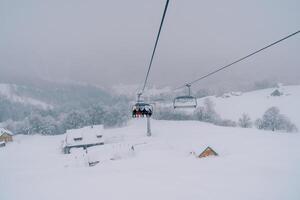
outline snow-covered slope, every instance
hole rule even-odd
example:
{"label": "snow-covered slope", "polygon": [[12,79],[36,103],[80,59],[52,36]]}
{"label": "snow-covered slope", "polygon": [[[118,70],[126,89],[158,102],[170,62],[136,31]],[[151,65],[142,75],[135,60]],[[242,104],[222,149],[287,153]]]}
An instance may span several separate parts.
{"label": "snow-covered slope", "polygon": [[[152,121],[153,137],[145,137],[146,122],[143,118],[132,121],[127,127],[115,129],[108,129],[104,131],[106,145],[96,147],[103,156],[98,157],[100,163],[93,167],[89,167],[85,164],[91,157],[90,153],[77,152],[69,155],[62,154],[60,147],[65,135],[55,136],[16,136],[15,141],[4,148],[0,148],[0,199],[7,200],[41,200],[118,199],[150,199],[160,199],[167,200],[182,199],[197,200],[201,199],[212,200],[255,200],[280,200],[284,199],[295,200],[300,200],[300,134],[278,133],[253,129],[231,128],[221,127],[194,121]],[[200,159],[193,156],[190,152],[199,152],[208,146],[212,147],[220,156]],[[118,159],[113,160],[109,159],[113,151],[119,154]],[[129,154],[129,149],[133,144],[135,150]]]}
{"label": "snow-covered slope", "polygon": [[[292,122],[296,124],[296,126],[300,128],[300,119],[299,115],[300,109],[300,88],[299,84],[294,86],[283,86],[279,89],[283,92],[283,96],[273,96],[269,95],[277,88],[272,88],[245,93],[244,93],[239,96],[229,95],[230,97],[225,98],[221,97],[209,97],[215,104],[217,113],[221,115],[222,118],[229,119],[236,121],[241,117],[243,113],[248,114],[252,120],[256,120],[257,118],[261,118],[264,112],[270,107],[275,106],[279,108],[281,113],[285,115],[290,118]],[[198,105],[202,106],[205,98],[201,98],[203,99],[198,99]]]}

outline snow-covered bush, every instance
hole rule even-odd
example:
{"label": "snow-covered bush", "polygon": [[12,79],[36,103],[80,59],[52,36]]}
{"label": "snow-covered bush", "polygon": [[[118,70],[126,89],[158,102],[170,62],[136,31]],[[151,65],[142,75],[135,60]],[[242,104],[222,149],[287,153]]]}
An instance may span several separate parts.
{"label": "snow-covered bush", "polygon": [[262,129],[275,131],[278,130],[284,131],[291,132],[297,131],[297,127],[285,116],[281,114],[280,115],[280,110],[276,107],[271,107],[266,111],[261,119],[256,120],[256,124],[257,128]]}
{"label": "snow-covered bush", "polygon": [[238,123],[239,126],[243,128],[250,128],[252,127],[252,123],[251,119],[248,114],[243,113],[241,118],[239,118]]}

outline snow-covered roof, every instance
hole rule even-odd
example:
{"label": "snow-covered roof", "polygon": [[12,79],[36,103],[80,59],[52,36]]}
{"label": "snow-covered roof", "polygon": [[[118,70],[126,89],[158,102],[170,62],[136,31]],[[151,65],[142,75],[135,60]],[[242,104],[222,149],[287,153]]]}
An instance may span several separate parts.
{"label": "snow-covered roof", "polygon": [[90,144],[103,143],[104,142],[103,137],[103,125],[95,125],[97,126],[93,126],[93,128],[90,126],[84,127],[79,129],[75,129],[67,130],[66,134],[65,145],[66,146],[75,146],[86,145]]}
{"label": "snow-covered roof", "polygon": [[9,131],[9,130],[2,128],[0,128],[0,136],[1,136],[5,133],[11,135],[13,135],[12,132]]}
{"label": "snow-covered roof", "polygon": [[195,147],[192,152],[196,154],[195,155],[199,156],[200,154],[204,152],[207,148],[209,148],[216,152],[217,154],[215,147],[212,147],[207,145],[201,144],[203,145],[197,145],[196,149]]}

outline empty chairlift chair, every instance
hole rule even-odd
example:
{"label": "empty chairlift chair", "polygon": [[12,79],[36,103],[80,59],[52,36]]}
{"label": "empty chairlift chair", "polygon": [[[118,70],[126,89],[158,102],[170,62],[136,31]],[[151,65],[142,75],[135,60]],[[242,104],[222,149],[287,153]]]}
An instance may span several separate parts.
{"label": "empty chairlift chair", "polygon": [[191,88],[190,90],[191,85],[190,84],[186,84],[186,86],[188,89],[188,95],[182,96],[180,96],[176,97],[173,101],[173,105],[174,109],[179,108],[196,108],[197,106],[197,99],[195,97],[191,96]]}

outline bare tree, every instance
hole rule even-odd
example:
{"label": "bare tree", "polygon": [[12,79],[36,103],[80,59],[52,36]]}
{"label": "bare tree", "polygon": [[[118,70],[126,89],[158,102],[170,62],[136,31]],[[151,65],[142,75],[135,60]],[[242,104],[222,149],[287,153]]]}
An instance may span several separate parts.
{"label": "bare tree", "polygon": [[239,118],[238,123],[239,126],[243,128],[250,128],[252,127],[252,123],[251,119],[248,114],[244,113],[243,113],[241,118]]}

